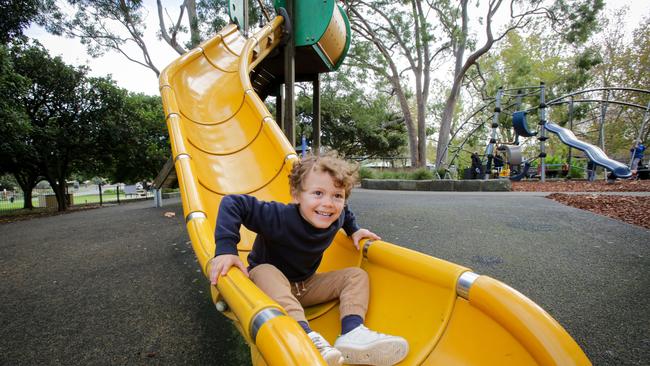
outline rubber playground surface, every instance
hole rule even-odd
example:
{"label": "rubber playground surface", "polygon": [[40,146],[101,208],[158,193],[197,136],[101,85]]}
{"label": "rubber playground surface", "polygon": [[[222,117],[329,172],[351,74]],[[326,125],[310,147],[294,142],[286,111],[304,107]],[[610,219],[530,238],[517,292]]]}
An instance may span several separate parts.
{"label": "rubber playground surface", "polygon": [[[196,264],[186,231],[179,200],[167,200],[164,208],[154,208],[151,201],[134,203],[0,225],[0,267],[3,279],[0,286],[0,365],[59,365],[63,364],[120,365],[249,365],[248,348],[234,327],[215,310],[209,299],[209,286]],[[492,193],[402,192],[355,190],[349,202],[361,225],[375,231],[385,240],[472,268],[475,272],[497,278],[526,295],[557,319],[578,342],[595,365],[646,365],[650,357],[650,246],[650,230],[560,204],[544,197],[544,193]]]}

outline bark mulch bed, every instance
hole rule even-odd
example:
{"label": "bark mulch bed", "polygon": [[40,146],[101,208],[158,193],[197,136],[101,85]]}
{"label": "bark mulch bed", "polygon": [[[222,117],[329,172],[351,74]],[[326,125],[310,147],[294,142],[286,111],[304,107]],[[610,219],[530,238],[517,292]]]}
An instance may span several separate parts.
{"label": "bark mulch bed", "polygon": [[551,181],[547,181],[543,183],[539,181],[526,181],[512,182],[512,191],[539,192],[650,192],[650,180],[618,180],[612,183],[608,183],[602,180],[591,182],[580,180],[555,180]]}
{"label": "bark mulch bed", "polygon": [[[650,192],[650,180],[623,180],[612,183],[601,181],[594,182],[578,181],[552,181],[546,182],[532,181],[512,182],[512,191],[553,192],[547,197],[563,204],[621,220],[627,223],[650,229],[650,196],[613,195],[596,193],[619,192]],[[567,193],[557,193],[560,192],[594,192],[585,194]]]}

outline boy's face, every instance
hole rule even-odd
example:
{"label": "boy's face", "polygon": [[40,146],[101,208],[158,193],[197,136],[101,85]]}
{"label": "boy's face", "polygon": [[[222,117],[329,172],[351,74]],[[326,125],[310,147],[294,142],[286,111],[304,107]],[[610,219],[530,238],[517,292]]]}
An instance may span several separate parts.
{"label": "boy's face", "polygon": [[294,202],[298,204],[301,216],[313,226],[322,229],[330,227],[339,217],[344,207],[345,201],[345,192],[344,188],[336,187],[333,179],[327,172],[315,171],[311,170],[306,176],[302,184],[302,190],[292,195]]}

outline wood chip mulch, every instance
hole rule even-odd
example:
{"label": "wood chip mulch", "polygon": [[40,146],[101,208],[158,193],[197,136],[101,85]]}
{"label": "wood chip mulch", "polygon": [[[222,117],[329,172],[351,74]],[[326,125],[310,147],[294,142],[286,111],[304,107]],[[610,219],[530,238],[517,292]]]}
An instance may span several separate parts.
{"label": "wood chip mulch", "polygon": [[512,191],[541,192],[650,192],[650,180],[618,180],[612,183],[608,183],[602,180],[592,182],[577,180],[556,180],[552,181],[547,181],[543,183],[538,181],[526,181],[512,182]]}
{"label": "wood chip mulch", "polygon": [[552,193],[546,197],[552,199],[563,204],[592,212],[623,221],[627,223],[650,229],[650,196],[628,196],[597,194],[578,194]]}
{"label": "wood chip mulch", "polygon": [[[650,180],[620,180],[613,183],[608,183],[604,181],[589,182],[583,181],[548,181],[543,183],[538,181],[530,181],[512,182],[512,191],[545,192],[554,192],[545,197],[567,205],[617,219],[628,223],[650,229],[650,196],[615,195],[607,194],[609,192],[650,192]],[[591,192],[587,194],[577,193],[557,193],[560,192]]]}

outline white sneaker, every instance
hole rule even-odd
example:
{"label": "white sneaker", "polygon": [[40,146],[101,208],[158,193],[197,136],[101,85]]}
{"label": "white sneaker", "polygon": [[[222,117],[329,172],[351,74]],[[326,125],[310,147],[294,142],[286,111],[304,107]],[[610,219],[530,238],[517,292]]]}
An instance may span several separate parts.
{"label": "white sneaker", "polygon": [[344,360],[342,355],[340,351],[330,345],[327,340],[318,333],[312,330],[308,335],[322,356],[329,366],[341,366]]}
{"label": "white sneaker", "polygon": [[406,357],[409,348],[407,342],[404,338],[380,333],[370,330],[362,324],[351,331],[339,337],[333,346],[342,353],[346,364],[359,364],[381,366],[388,366],[393,365],[401,361]]}

